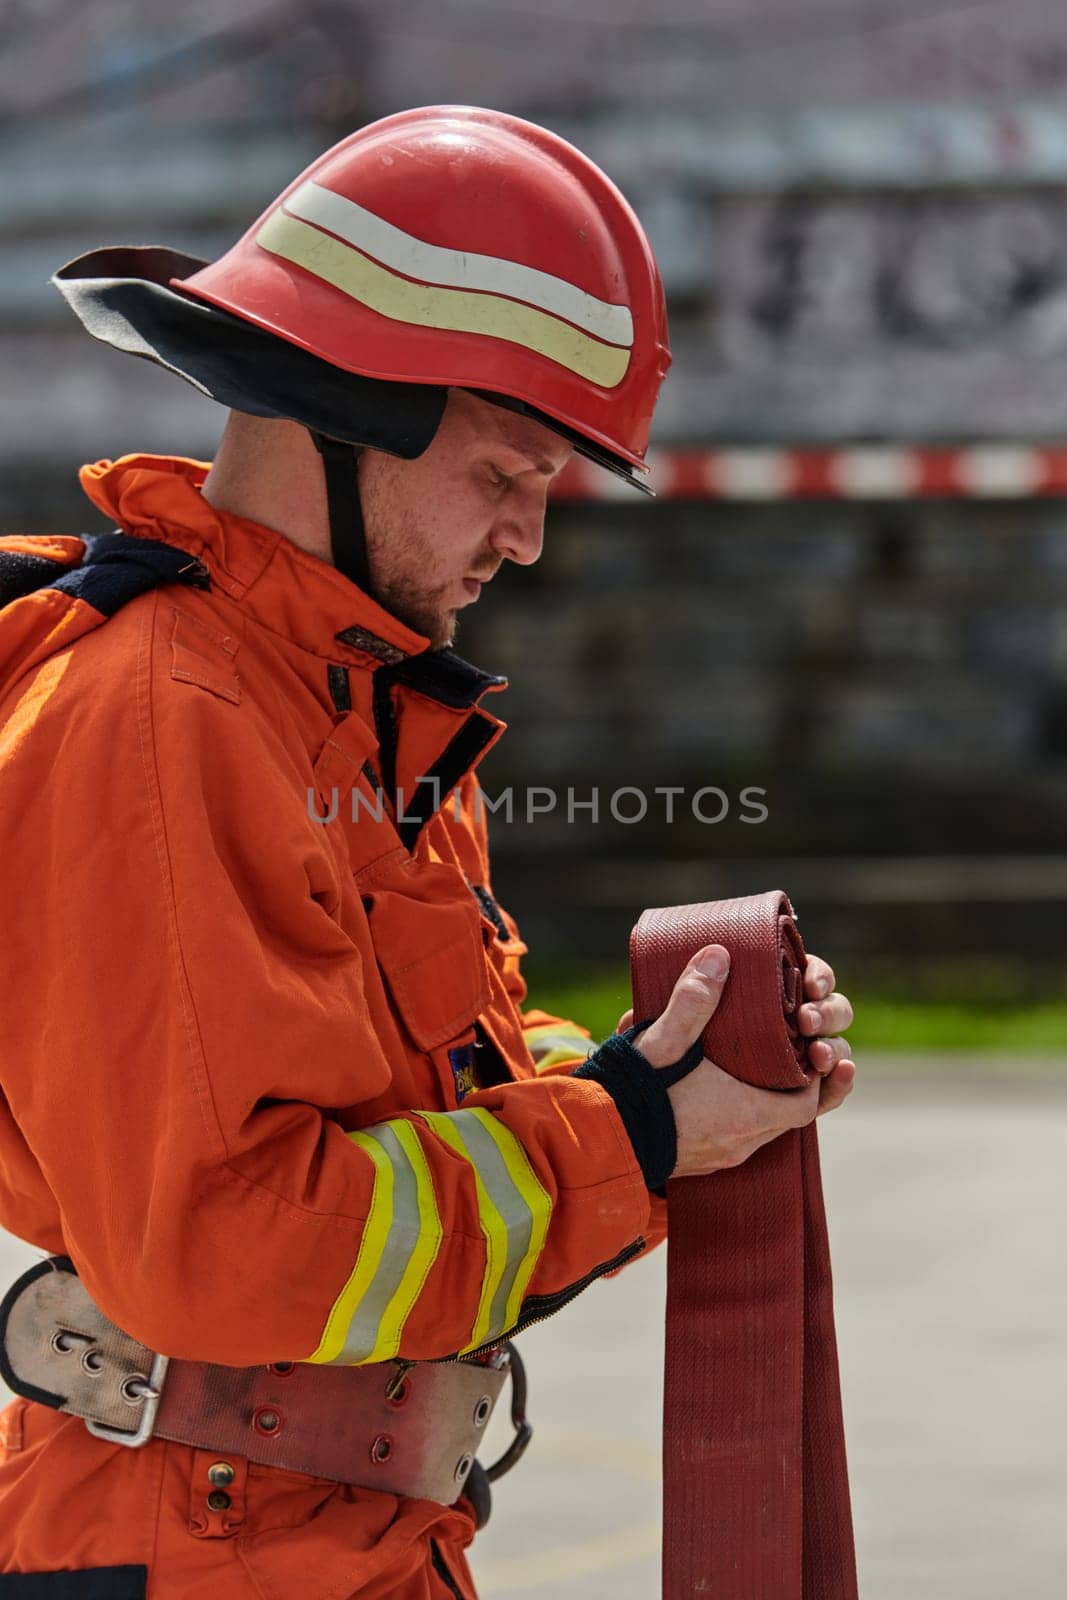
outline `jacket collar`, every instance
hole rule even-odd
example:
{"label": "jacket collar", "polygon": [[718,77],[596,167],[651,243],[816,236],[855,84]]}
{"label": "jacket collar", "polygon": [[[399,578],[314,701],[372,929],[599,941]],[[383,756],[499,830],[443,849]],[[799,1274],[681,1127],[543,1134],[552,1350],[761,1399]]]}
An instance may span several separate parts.
{"label": "jacket collar", "polygon": [[[178,545],[201,559],[208,568],[213,585],[239,603],[268,628],[327,661],[367,665],[366,658],[395,665],[425,654],[425,666],[414,669],[417,677],[430,667],[430,681],[437,680],[431,662],[447,657],[459,662],[450,650],[429,652],[429,641],[390,614],[331,565],[306,552],[279,532],[211,506],[199,492],[209,470],[209,464],[174,456],[128,455],[115,461],[103,460],[80,469],[80,483],[91,501],[126,533]],[[472,668],[485,687],[504,683]]]}

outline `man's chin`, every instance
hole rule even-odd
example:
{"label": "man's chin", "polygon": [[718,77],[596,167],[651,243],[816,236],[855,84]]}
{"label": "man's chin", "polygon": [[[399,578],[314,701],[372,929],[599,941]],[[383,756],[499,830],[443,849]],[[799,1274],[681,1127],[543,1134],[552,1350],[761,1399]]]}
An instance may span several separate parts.
{"label": "man's chin", "polygon": [[453,644],[459,627],[458,613],[457,609],[452,609],[431,617],[424,617],[417,623],[409,624],[429,639],[431,649],[443,649]]}
{"label": "man's chin", "polygon": [[386,592],[379,600],[389,612],[411,630],[429,639],[431,648],[443,648],[453,642],[457,629],[458,608],[429,611],[424,606],[410,601],[406,595]]}
{"label": "man's chin", "polygon": [[459,621],[458,610],[452,610],[446,614],[445,618],[433,641],[433,648],[443,648],[453,645],[459,630]]}

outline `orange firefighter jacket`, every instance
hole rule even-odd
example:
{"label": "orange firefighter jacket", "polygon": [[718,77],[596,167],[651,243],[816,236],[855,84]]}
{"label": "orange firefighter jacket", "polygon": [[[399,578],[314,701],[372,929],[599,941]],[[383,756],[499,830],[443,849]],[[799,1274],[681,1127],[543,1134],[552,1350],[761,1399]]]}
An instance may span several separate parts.
{"label": "orange firefighter jacket", "polygon": [[[136,1339],[169,1356],[234,1365],[421,1360],[469,1351],[555,1309],[585,1280],[636,1253],[660,1225],[616,1106],[598,1084],[570,1076],[589,1039],[575,1024],[527,1010],[517,927],[493,900],[475,769],[505,727],[481,702],[502,684],[406,628],[331,567],[265,527],[215,509],[199,493],[207,467],[181,458],[132,456],[82,469],[83,488],[125,535],[175,545],[194,560],[193,583],[152,588],[112,613],[97,589],[37,588],[8,605],[0,632],[0,994],[0,1225],[44,1250],[69,1255],[100,1308]],[[0,1571],[28,1571],[66,1550],[62,1565],[141,1559],[137,1539],[102,1528],[103,1510],[58,1541],[41,1520],[108,1465],[143,1486],[158,1451],[183,1461],[197,1520],[206,1521],[191,1448],[156,1441],[138,1453],[91,1438],[80,1422],[17,1400],[1,1425],[0,1485]],[[467,1511],[326,1485],[352,1589],[431,1530],[465,1543],[473,1530]],[[54,574],[81,562],[79,538],[2,540],[9,556],[33,556]],[[34,1486],[19,1479],[17,1446],[61,1429],[67,1442]],[[204,1537],[240,1530],[236,1512],[210,1522]],[[270,1572],[284,1572],[285,1538],[275,1530]],[[15,1533],[4,1499],[27,1514]]]}

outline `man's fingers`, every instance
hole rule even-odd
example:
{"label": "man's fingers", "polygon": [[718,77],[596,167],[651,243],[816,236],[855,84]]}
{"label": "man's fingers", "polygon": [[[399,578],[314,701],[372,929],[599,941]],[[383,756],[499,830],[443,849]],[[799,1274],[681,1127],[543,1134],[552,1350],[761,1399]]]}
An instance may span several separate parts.
{"label": "man's fingers", "polygon": [[800,1032],[806,1036],[838,1034],[848,1029],[854,1020],[853,1007],[845,995],[834,992],[818,1004],[808,1003],[801,1006],[797,1013],[797,1021]]}
{"label": "man's fingers", "polygon": [[787,1093],[755,1087],[734,1078],[709,1061],[668,1090],[675,1113],[678,1136],[678,1161],[675,1176],[688,1176],[737,1166],[749,1159],[754,1152],[790,1129],[799,1129],[813,1123],[816,1117],[839,1107],[852,1091],[856,1073],[854,1061],[845,1055],[824,1075],[813,1075],[806,1086]]}
{"label": "man's fingers", "polygon": [[[854,1083],[856,1072],[855,1064],[847,1053],[846,1041],[824,1041],[846,1047],[825,1073],[820,1072],[805,1088],[785,1097],[785,1104],[793,1109],[788,1127],[803,1127],[817,1117],[840,1106],[850,1093]],[[774,1093],[774,1091],[759,1091],[763,1093]],[[776,1096],[780,1103],[783,1097]]]}
{"label": "man's fingers", "polygon": [[819,1001],[831,995],[836,987],[835,977],[832,967],[820,958],[809,954],[806,961],[803,980],[805,996],[810,1000]]}
{"label": "man's fingers", "polygon": [[854,1085],[856,1074],[855,1064],[849,1057],[839,1060],[831,1073],[819,1080],[820,1092],[818,1117],[839,1107],[851,1092]]}
{"label": "man's fingers", "polygon": [[623,1013],[619,1020],[615,1031],[619,1033],[624,1031],[632,1025],[635,1019],[633,1009],[631,1008]]}
{"label": "man's fingers", "polygon": [[808,1059],[817,1072],[824,1074],[830,1072],[839,1061],[851,1058],[850,1046],[846,1038],[839,1037],[815,1040],[808,1048]]}
{"label": "man's fingers", "polygon": [[709,945],[696,952],[678,979],[664,1012],[640,1037],[637,1043],[642,1052],[654,1066],[665,1066],[680,1058],[699,1036],[717,1007],[729,972],[729,952],[722,945]]}

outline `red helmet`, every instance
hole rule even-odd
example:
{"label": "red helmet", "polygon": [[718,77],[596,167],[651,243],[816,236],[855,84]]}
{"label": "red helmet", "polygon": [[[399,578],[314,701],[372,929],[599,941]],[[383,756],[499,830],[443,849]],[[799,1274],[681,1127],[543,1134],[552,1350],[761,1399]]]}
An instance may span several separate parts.
{"label": "red helmet", "polygon": [[359,586],[374,593],[359,494],[357,454],[364,446],[412,459],[430,447],[453,386],[532,415],[568,439],[577,450],[640,488],[652,412],[670,360],[662,284],[646,235],[622,195],[595,165],[555,134],[504,113],[466,107],[431,107],[392,116],[355,133],[312,164],[232,249],[211,265],[160,246],[106,248],[81,256],[52,279],[90,334],[120,350],[156,362],[224,405],[247,413],[302,422],[323,456],[334,564]]}
{"label": "red helmet", "polygon": [[172,286],[351,373],[391,382],[471,389],[527,409],[574,441],[579,449],[627,476],[642,468],[652,414],[670,360],[663,289],[655,260],[641,225],[615,185],[562,137],[497,110],[446,106],[412,110],[378,121],[348,137],[313,163],[219,261],[171,282]]}

